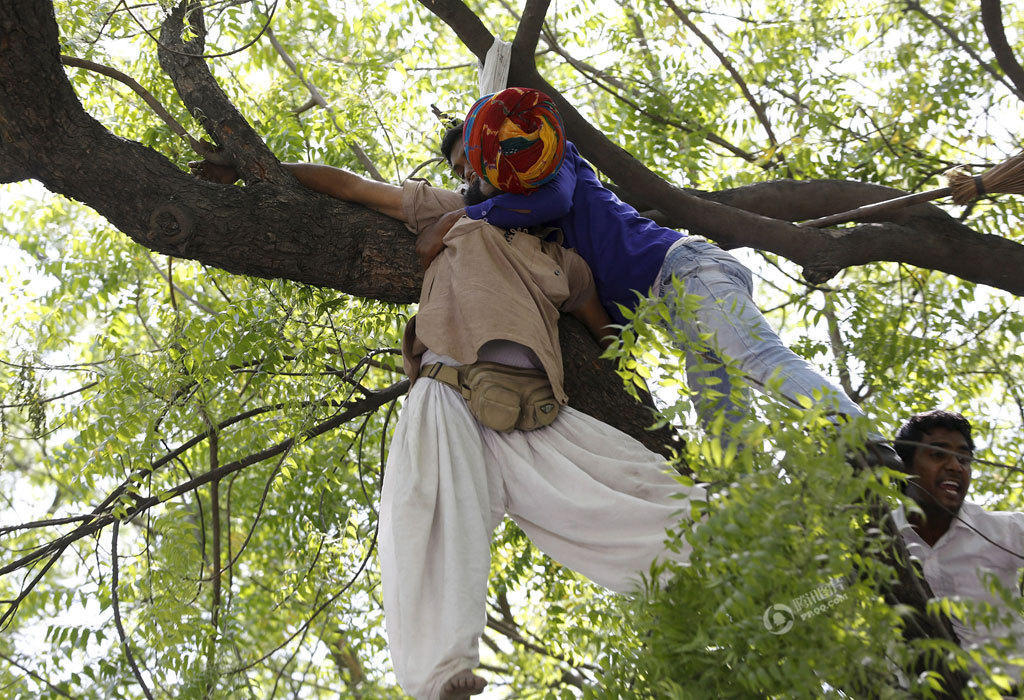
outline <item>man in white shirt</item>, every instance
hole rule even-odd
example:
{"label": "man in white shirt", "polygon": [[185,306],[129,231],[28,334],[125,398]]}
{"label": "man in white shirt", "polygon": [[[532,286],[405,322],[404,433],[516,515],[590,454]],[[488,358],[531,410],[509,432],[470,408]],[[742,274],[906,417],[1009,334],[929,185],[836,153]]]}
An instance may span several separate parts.
{"label": "man in white shirt", "polygon": [[[912,556],[920,560],[924,575],[936,596],[989,603],[1007,618],[1008,624],[994,623],[986,624],[969,616],[951,619],[955,631],[965,649],[993,643],[1012,635],[1017,648],[1024,648],[1024,623],[992,589],[988,579],[993,576],[999,585],[1015,593],[1019,590],[1019,571],[1024,565],[1024,512],[989,512],[965,500],[970,483],[974,446],[970,424],[961,414],[940,410],[912,415],[896,433],[895,447],[911,477],[904,489],[920,509],[908,513],[901,507],[894,512],[894,520]],[[1021,677],[1020,664],[1013,675]]]}

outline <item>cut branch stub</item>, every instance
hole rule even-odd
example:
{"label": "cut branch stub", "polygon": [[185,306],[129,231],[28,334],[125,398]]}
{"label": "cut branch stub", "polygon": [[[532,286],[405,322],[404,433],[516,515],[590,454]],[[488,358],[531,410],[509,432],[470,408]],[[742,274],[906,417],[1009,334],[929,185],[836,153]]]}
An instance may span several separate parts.
{"label": "cut branch stub", "polygon": [[187,210],[175,204],[168,203],[159,206],[153,210],[150,219],[150,236],[152,240],[163,240],[169,245],[180,247],[184,252],[187,248],[187,241],[193,229],[193,218]]}

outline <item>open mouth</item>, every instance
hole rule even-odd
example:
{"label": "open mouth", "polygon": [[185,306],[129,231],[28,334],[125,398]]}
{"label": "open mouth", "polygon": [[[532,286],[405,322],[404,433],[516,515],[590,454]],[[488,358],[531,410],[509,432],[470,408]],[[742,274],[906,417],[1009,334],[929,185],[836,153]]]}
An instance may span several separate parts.
{"label": "open mouth", "polygon": [[938,483],[939,490],[952,496],[959,496],[961,492],[961,485],[959,481],[952,479],[945,479]]}

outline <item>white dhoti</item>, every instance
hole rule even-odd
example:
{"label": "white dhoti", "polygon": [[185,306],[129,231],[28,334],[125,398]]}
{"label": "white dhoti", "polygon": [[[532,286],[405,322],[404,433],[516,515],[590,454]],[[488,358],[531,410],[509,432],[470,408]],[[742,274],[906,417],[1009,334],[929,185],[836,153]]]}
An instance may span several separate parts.
{"label": "white dhoti", "polygon": [[387,633],[397,679],[405,691],[417,698],[437,698],[445,681],[459,671],[475,668],[479,662],[479,639],[484,630],[491,533],[507,512],[540,550],[562,564],[617,592],[631,591],[655,559],[662,556],[685,561],[690,552],[669,553],[665,548],[666,530],[689,512],[689,500],[705,500],[704,488],[683,486],[666,472],[665,460],[622,432],[572,408],[563,408],[552,426],[529,432],[498,433],[477,423],[459,393],[437,381],[421,377],[408,395],[391,444],[381,499],[379,552]]}

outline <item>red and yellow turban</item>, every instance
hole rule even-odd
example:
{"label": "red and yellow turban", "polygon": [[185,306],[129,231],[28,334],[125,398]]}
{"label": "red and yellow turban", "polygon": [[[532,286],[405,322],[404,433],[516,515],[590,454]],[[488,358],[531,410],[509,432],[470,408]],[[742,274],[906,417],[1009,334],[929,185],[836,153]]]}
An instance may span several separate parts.
{"label": "red and yellow turban", "polygon": [[479,99],[468,112],[463,129],[463,139],[468,161],[478,175],[496,188],[505,192],[526,193],[540,186],[555,176],[563,160],[565,145],[564,131],[560,117],[551,98],[538,90],[514,87]]}

